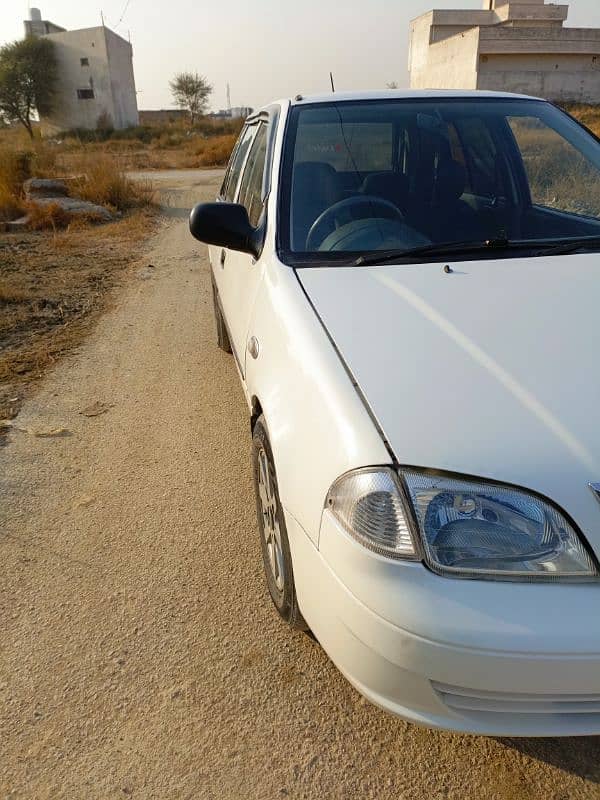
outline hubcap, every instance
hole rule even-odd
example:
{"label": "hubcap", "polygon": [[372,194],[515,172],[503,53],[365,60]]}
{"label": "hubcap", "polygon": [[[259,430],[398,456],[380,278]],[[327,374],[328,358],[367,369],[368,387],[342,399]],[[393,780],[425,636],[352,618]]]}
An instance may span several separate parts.
{"label": "hubcap", "polygon": [[276,586],[279,591],[283,591],[285,583],[285,574],[281,534],[278,517],[278,503],[274,485],[271,479],[268,460],[266,452],[261,448],[258,454],[258,486],[260,509],[262,517],[262,531],[265,541],[269,567]]}

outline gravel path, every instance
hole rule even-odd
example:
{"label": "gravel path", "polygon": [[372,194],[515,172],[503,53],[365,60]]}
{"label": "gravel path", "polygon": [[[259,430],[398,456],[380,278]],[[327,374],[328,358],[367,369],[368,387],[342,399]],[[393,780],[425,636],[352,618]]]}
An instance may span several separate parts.
{"label": "gravel path", "polygon": [[[79,352],[56,367],[17,419],[31,433],[14,431],[0,454],[0,798],[152,798],[233,800],[239,798],[450,798],[457,800],[559,800],[600,797],[600,739],[500,741],[428,732],[395,719],[367,704],[340,676],[316,643],[305,635],[289,633],[274,614],[263,583],[252,496],[248,419],[233,362],[215,347],[205,250],[190,238],[184,218],[192,201],[213,196],[220,176],[199,174],[186,184],[171,178],[162,184],[170,216],[117,301]],[[32,434],[65,427],[64,435],[43,438]],[[85,417],[80,411],[94,405],[98,416]]]}

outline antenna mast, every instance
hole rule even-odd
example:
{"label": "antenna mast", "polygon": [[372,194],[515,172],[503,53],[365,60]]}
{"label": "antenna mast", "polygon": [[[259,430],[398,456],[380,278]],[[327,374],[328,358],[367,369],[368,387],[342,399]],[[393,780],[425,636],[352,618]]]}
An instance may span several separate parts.
{"label": "antenna mast", "polygon": [[334,73],[330,72],[330,79],[332,92],[335,93],[335,88],[333,74]]}

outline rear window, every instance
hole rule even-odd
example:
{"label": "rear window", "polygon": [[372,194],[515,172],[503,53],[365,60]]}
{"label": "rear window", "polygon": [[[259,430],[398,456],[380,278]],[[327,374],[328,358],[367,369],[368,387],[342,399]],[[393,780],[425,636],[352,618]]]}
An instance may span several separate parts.
{"label": "rear window", "polygon": [[340,115],[334,107],[306,112],[298,129],[296,144],[296,157],[298,161],[327,163],[338,172],[356,171],[361,172],[371,172],[391,169],[393,156],[393,125],[389,122],[342,122]]}

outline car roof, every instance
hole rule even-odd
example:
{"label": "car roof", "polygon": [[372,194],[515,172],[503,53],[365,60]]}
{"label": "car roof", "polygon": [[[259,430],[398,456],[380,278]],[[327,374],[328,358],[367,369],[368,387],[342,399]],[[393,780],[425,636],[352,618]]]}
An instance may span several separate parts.
{"label": "car roof", "polygon": [[315,104],[336,102],[348,102],[366,100],[400,100],[423,99],[516,99],[531,100],[539,100],[540,98],[527,95],[502,92],[475,90],[419,90],[401,89],[395,90],[364,92],[340,92],[309,95],[298,94],[293,98],[286,98],[278,102],[294,105]]}

